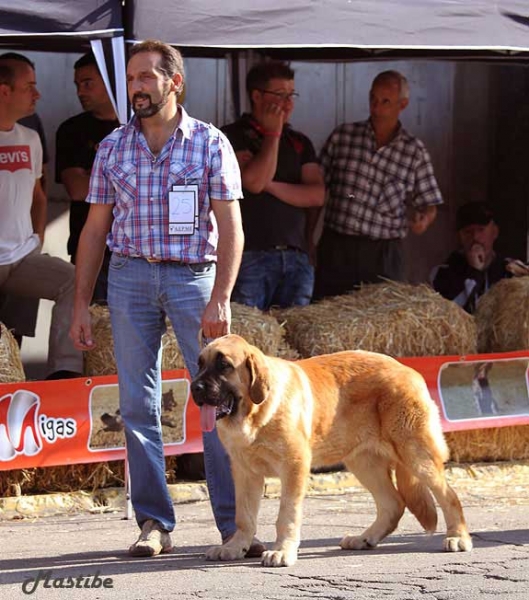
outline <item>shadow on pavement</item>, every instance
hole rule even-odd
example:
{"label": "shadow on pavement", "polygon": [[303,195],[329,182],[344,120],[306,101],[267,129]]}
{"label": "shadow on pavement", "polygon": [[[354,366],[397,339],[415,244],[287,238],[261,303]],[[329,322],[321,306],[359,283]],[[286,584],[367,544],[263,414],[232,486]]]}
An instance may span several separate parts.
{"label": "shadow on pavement", "polygon": [[[174,547],[173,553],[145,559],[129,557],[123,549],[116,550],[62,554],[56,556],[28,557],[0,560],[0,585],[22,583],[29,578],[35,578],[39,571],[45,573],[49,571],[51,578],[72,578],[93,576],[97,573],[99,577],[111,577],[119,574],[194,569],[202,570],[223,569],[243,565],[249,568],[261,568],[259,559],[247,559],[231,562],[216,562],[206,561],[203,556],[207,546]],[[317,558],[355,556],[410,554],[434,554],[442,552],[443,533],[438,533],[432,536],[425,534],[407,534],[390,536],[375,549],[364,551],[344,551],[339,548],[339,538],[303,539],[300,548],[299,561]],[[502,530],[473,533],[474,548],[507,545],[523,546],[529,542],[529,529]]]}

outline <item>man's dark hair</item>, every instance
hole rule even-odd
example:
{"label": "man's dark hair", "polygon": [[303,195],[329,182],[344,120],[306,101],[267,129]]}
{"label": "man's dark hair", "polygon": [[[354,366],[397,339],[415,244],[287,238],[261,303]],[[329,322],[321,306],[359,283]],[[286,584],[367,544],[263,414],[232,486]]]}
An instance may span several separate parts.
{"label": "man's dark hair", "polygon": [[0,60],[0,85],[8,85],[12,90],[15,83],[15,72],[13,68],[8,64],[3,64]]}
{"label": "man's dark hair", "polygon": [[83,67],[94,65],[99,70],[98,64],[94,54],[90,51],[85,54],[78,59],[74,64],[74,69],[76,70]]}
{"label": "man's dark hair", "polygon": [[13,65],[13,61],[25,64],[29,66],[33,69],[35,69],[34,63],[30,59],[23,55],[15,52],[8,52],[0,55],[0,84],[5,84],[12,88],[14,87],[17,74],[17,67]]}
{"label": "man's dark hair", "polygon": [[246,89],[250,99],[252,91],[266,88],[266,87],[271,79],[294,80],[294,71],[287,63],[280,61],[266,61],[258,64],[252,67],[248,73],[246,79]]}
{"label": "man's dark hair", "polygon": [[129,59],[135,55],[144,52],[154,52],[160,54],[162,59],[158,70],[162,72],[166,77],[170,78],[179,73],[185,82],[185,73],[183,57],[179,51],[170,45],[160,41],[149,39],[132,46],[129,51]]}
{"label": "man's dark hair", "polygon": [[12,60],[22,62],[30,66],[35,69],[34,63],[27,57],[19,53],[15,52],[7,52],[0,55],[0,60]]}

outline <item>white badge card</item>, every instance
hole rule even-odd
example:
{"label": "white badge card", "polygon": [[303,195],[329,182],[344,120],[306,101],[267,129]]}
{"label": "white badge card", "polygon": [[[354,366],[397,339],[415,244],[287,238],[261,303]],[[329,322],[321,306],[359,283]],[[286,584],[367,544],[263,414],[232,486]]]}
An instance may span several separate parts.
{"label": "white badge card", "polygon": [[169,193],[169,235],[192,235],[198,223],[198,185],[193,184],[187,185],[174,185]]}

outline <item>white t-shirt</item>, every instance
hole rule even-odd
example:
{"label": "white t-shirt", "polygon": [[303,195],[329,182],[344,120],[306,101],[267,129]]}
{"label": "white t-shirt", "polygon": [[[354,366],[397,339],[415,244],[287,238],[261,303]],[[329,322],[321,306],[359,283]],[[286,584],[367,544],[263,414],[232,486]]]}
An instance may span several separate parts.
{"label": "white t-shirt", "polygon": [[38,235],[34,232],[31,217],[31,210],[35,183],[42,175],[42,147],[38,134],[34,131],[17,123],[10,132],[0,131],[0,265],[12,264],[27,255],[40,244]]}

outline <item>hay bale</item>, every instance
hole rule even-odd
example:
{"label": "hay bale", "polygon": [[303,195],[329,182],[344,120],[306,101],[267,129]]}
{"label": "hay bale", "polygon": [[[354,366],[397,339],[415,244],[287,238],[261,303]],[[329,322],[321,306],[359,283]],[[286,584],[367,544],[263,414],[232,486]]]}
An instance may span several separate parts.
{"label": "hay bale", "polygon": [[517,426],[510,426],[450,432],[445,434],[450,451],[452,461],[460,463],[469,462],[488,462],[522,460],[529,459],[529,425],[521,425]]}
{"label": "hay bale", "polygon": [[[92,350],[84,353],[84,376],[96,376],[111,375],[117,373],[109,311],[106,306],[93,305],[89,307],[92,320],[92,334],[97,347]],[[162,370],[167,370],[184,368],[184,360],[176,340],[173,328],[168,318],[166,322],[167,331],[162,337]]]}
{"label": "hay bale", "polygon": [[477,330],[477,337],[478,353],[504,352],[529,349],[529,277],[516,277],[501,280],[491,287],[479,300],[475,314]]}
{"label": "hay bale", "polygon": [[[297,352],[291,348],[285,340],[285,331],[273,316],[264,313],[258,309],[232,302],[232,332],[242,336],[250,343],[258,347],[267,354],[290,359],[299,357]],[[108,307],[93,305],[90,309],[92,320],[92,333],[97,346],[89,352],[84,352],[84,375],[89,376],[97,376],[117,374],[114,353],[114,348]],[[185,368],[184,361],[171,324],[167,318],[166,324],[167,330],[162,339],[162,370]]]}
{"label": "hay bale", "polygon": [[[28,469],[18,469],[7,471],[0,471],[0,498],[60,492],[93,491],[109,487],[122,487],[124,483],[124,460],[107,462],[49,467],[40,467]],[[176,456],[166,456],[166,479],[168,483],[176,483]]]}
{"label": "hay bale", "polygon": [[22,382],[26,380],[24,371],[21,359],[19,347],[14,337],[6,326],[0,322],[0,383],[7,383]]}
{"label": "hay bale", "polygon": [[283,321],[288,343],[298,351],[302,357],[306,357],[345,350],[360,349],[384,353],[395,357],[463,354],[476,353],[476,331],[474,319],[453,302],[445,299],[425,284],[415,285],[392,282],[364,285],[359,290],[349,294],[325,299],[309,306],[292,308],[275,312],[277,318]]}
{"label": "hay bale", "polygon": [[294,359],[299,358],[299,354],[289,345],[285,338],[285,329],[271,313],[266,313],[254,307],[251,307],[233,302],[231,303],[232,319],[231,332],[245,338],[251,344],[257,347],[266,354],[272,356],[278,356],[287,359]]}

